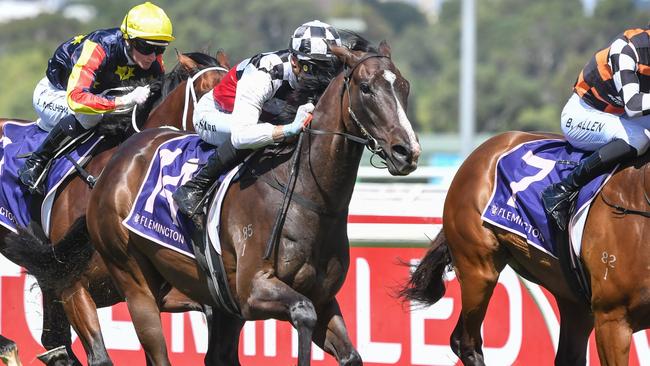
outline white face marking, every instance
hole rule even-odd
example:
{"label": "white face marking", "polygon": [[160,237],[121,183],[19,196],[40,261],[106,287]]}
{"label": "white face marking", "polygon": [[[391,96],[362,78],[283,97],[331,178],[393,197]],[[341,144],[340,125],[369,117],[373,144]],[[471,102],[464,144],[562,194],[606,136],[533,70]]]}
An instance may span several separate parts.
{"label": "white face marking", "polygon": [[420,146],[418,142],[415,134],[412,128],[412,126],[405,112],[403,107],[398,99],[395,91],[394,84],[397,78],[393,72],[389,70],[384,70],[384,78],[388,81],[391,86],[391,90],[395,99],[398,110],[397,110],[399,122],[402,126],[407,132],[410,142],[411,146],[413,146],[415,156],[419,156],[420,150]]}

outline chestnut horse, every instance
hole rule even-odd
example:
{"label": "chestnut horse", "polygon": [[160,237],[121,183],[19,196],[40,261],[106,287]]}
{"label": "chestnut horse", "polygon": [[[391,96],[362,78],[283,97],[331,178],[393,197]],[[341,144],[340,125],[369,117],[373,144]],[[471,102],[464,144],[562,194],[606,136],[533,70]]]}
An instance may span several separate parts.
{"label": "chestnut horse", "polygon": [[627,365],[632,333],[650,327],[650,279],[647,275],[650,259],[645,233],[650,234],[650,226],[643,215],[623,214],[605,202],[613,202],[629,209],[644,210],[646,193],[649,188],[645,183],[648,174],[647,155],[621,167],[608,182],[592,203],[584,229],[581,251],[581,257],[591,285],[590,303],[572,291],[564,278],[557,259],[529,244],[521,237],[482,221],[481,215],[494,187],[495,165],[501,154],[524,142],[545,138],[560,137],[537,133],[509,132],[491,138],[475,150],[461,165],[448,190],[443,213],[443,227],[401,293],[405,298],[427,304],[433,304],[443,296],[445,291],[444,274],[452,265],[461,284],[462,310],[450,340],[452,349],[465,365],[483,365],[481,327],[489,301],[502,269],[507,264],[527,279],[543,286],[555,296],[560,313],[560,337],[555,360],[555,365],[585,365],[588,338],[595,324],[596,339],[599,357],[603,365]]}
{"label": "chestnut horse", "polygon": [[[211,340],[211,346],[226,350],[215,363],[222,365],[239,365],[238,354],[239,334],[245,320],[278,319],[290,322],[298,331],[298,366],[309,365],[312,340],[344,365],[360,365],[362,360],[350,341],[335,295],[344,282],[349,265],[349,244],[347,236],[347,214],[363,149],[367,145],[386,160],[389,172],[394,175],[405,175],[416,169],[420,146],[405,113],[409,85],[392,62],[388,43],[382,42],[377,50],[367,47],[350,49],[332,46],[332,52],[345,64],[345,70],[333,79],[316,104],[311,127],[301,137],[302,143],[266,148],[248,162],[243,176],[229,188],[224,201],[220,239],[228,286],[240,311],[236,317],[218,309],[215,314],[219,337]],[[205,278],[194,259],[152,242],[127,230],[121,221],[128,215],[157,147],[180,133],[162,130],[149,130],[133,136],[120,148],[106,167],[93,192],[87,214],[87,225],[96,248],[103,258],[117,286],[125,295],[133,323],[148,358],[156,365],[170,365],[156,300],[161,282],[168,282],[197,302],[214,306]],[[301,196],[300,200],[290,200],[275,249],[265,260],[265,249],[284,194],[269,185],[269,181],[287,182],[291,169],[291,153],[297,149],[298,155],[294,197]],[[241,236],[242,227],[250,227],[252,235]]]}
{"label": "chestnut horse", "polygon": [[[46,349],[52,349],[64,344],[74,362],[79,364],[71,349],[70,324],[74,328],[84,347],[89,365],[112,365],[105,348],[96,311],[97,307],[111,306],[124,300],[123,296],[116,290],[102,260],[92,248],[84,253],[90,261],[83,269],[69,263],[61,263],[56,251],[59,244],[74,247],[82,247],[79,241],[88,241],[87,236],[77,237],[78,227],[84,223],[73,224],[85,214],[91,190],[85,182],[75,176],[64,183],[57,194],[52,210],[50,238],[20,229],[18,236],[0,227],[0,250],[7,258],[24,267],[37,278],[43,294],[43,331],[41,340]],[[157,82],[157,95],[152,96],[143,109],[138,111],[138,121],[143,121],[140,128],[153,128],[167,125],[182,129],[184,113],[191,116],[193,106],[190,101],[189,112],[184,107],[186,100],[186,79],[200,70],[213,67],[193,80],[194,92],[199,98],[219,82],[229,67],[227,56],[220,50],[216,59],[200,53],[179,55],[179,65]],[[163,311],[178,311],[201,310],[200,306],[186,298],[173,289],[166,287],[166,294],[158,300]],[[115,150],[115,144],[124,138],[119,137],[106,142],[85,168],[91,175],[98,176]],[[130,118],[107,116],[107,125],[115,119],[122,130],[130,124]],[[159,103],[151,109],[154,102]]]}

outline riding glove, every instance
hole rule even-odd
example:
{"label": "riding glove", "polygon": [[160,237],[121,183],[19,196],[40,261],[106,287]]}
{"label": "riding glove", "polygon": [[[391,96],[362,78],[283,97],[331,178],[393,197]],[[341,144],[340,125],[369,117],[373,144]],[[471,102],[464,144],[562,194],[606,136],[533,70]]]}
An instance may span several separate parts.
{"label": "riding glove", "polygon": [[298,107],[295,118],[293,122],[287,125],[283,126],[283,134],[285,138],[299,134],[303,129],[311,120],[311,112],[315,109],[314,105],[310,102],[302,105]]}
{"label": "riding glove", "polygon": [[129,107],[135,105],[139,105],[145,102],[148,98],[150,94],[150,89],[149,85],[145,86],[141,86],[137,87],[129,93],[119,98],[120,104],[124,107]]}

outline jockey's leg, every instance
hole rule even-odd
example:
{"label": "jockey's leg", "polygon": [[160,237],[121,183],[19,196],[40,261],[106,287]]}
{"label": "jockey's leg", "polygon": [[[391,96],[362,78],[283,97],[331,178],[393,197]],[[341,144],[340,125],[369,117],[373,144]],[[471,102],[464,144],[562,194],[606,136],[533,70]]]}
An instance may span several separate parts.
{"label": "jockey's leg", "polygon": [[637,150],[622,139],[618,139],[605,144],[589,156],[581,161],[575,169],[566,177],[561,181],[546,188],[542,194],[542,200],[546,213],[552,216],[555,221],[558,228],[563,231],[566,230],[569,212],[571,206],[580,188],[588,183],[599,175],[614,167],[617,163],[633,157],[637,155]]}
{"label": "jockey's leg", "polygon": [[19,176],[21,183],[29,188],[33,192],[43,193],[41,184],[39,183],[42,179],[41,176],[47,163],[52,159],[58,150],[64,147],[82,134],[87,131],[72,113],[65,117],[55,125],[41,144],[30,156],[19,170]]}
{"label": "jockey's leg", "polygon": [[199,207],[199,203],[207,191],[220,175],[233,168],[243,161],[250,152],[250,150],[242,150],[236,149],[228,138],[224,143],[218,146],[209,158],[206,164],[199,170],[197,174],[174,192],[172,196],[178,206],[179,210],[190,218],[202,212],[202,207]]}

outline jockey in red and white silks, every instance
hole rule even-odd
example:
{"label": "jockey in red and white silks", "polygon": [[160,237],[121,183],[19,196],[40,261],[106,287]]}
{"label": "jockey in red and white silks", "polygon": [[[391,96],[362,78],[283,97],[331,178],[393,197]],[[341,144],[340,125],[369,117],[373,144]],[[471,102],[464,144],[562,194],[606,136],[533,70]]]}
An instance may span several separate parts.
{"label": "jockey in red and white silks", "polygon": [[341,46],[340,37],[336,29],[325,23],[315,20],[302,25],[295,30],[290,40],[289,49],[273,52],[258,54],[241,62],[229,72],[212,91],[201,98],[197,105],[193,116],[194,128],[202,139],[217,146],[215,152],[194,177],[174,192],[173,197],[181,212],[191,217],[204,211],[198,204],[206,191],[221,174],[237,165],[253,150],[273,143],[280,142],[302,131],[304,124],[314,107],[310,102],[299,107],[293,122],[286,124],[272,123],[284,108],[286,99],[293,90],[297,87],[302,74],[314,74],[317,70],[329,69],[336,57],[330,52],[329,44]]}
{"label": "jockey in red and white silks", "polygon": [[275,126],[271,122],[278,116],[285,106],[285,99],[297,85],[297,79],[291,67],[289,49],[275,52],[260,54],[245,60],[233,67],[215,88],[200,99],[195,109],[193,118],[195,130],[203,140],[218,147],[230,138],[235,149],[255,149],[274,142],[273,131]]}

